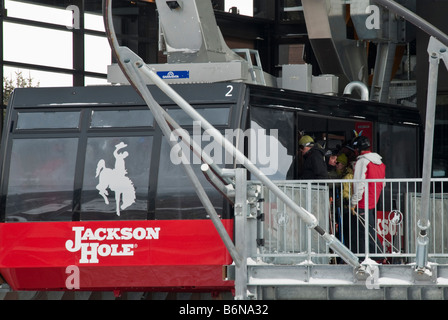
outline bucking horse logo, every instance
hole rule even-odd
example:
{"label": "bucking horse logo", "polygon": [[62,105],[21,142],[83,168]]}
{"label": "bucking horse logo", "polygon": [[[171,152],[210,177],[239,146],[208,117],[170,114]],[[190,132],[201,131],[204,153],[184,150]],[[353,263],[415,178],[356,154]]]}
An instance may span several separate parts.
{"label": "bucking horse logo", "polygon": [[[115,158],[115,169],[106,168],[104,159],[99,160],[96,170],[96,178],[99,178],[99,183],[95,189],[99,190],[99,194],[103,197],[106,204],[109,204],[108,193],[107,189],[109,189],[115,193],[116,209],[116,214],[120,217],[120,208],[123,210],[135,203],[135,189],[132,181],[127,176],[127,171],[125,168],[125,159],[130,154],[126,151],[119,153],[118,151],[128,146],[123,142],[116,145],[113,154]],[[121,200],[122,202],[121,207],[120,205]]]}

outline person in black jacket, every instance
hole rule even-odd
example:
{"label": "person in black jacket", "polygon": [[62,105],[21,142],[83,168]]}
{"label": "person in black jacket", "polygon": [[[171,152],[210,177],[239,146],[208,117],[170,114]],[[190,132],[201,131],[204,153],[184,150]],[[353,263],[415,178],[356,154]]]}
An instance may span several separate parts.
{"label": "person in black jacket", "polygon": [[304,160],[302,173],[299,179],[309,180],[320,179],[328,179],[329,177],[325,160],[325,151],[320,145],[315,143],[312,137],[304,134],[299,141],[299,146]]}

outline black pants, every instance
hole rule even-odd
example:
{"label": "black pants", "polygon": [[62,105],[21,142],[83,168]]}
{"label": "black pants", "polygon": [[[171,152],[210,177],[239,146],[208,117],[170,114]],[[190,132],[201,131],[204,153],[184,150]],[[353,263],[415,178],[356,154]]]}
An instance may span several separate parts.
{"label": "black pants", "polygon": [[[365,253],[365,234],[366,228],[365,213],[364,209],[358,209],[358,215],[354,215],[350,213],[351,230],[350,239],[350,247],[352,252],[361,254]],[[368,239],[369,243],[369,254],[382,253],[382,248],[376,234],[375,229],[375,209],[369,209],[369,217],[368,229],[369,235]]]}

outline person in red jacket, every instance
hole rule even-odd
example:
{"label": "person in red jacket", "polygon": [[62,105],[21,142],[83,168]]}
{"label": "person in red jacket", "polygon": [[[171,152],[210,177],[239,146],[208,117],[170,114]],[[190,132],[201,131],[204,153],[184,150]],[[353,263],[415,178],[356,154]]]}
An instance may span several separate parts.
{"label": "person in red jacket", "polygon": [[[364,136],[357,136],[352,143],[352,147],[358,156],[354,170],[354,180],[358,180],[353,183],[353,193],[351,197],[351,209],[353,216],[357,217],[359,221],[355,226],[352,223],[352,229],[357,234],[352,236],[352,240],[358,240],[358,247],[352,245],[352,249],[357,248],[359,253],[365,253],[365,231],[367,227],[365,219],[366,205],[366,198],[367,195],[369,234],[369,252],[374,253],[381,252],[382,248],[379,243],[375,230],[375,210],[385,182],[368,182],[368,195],[365,191],[367,182],[362,180],[375,179],[384,179],[386,166],[382,161],[382,157],[378,154],[370,151],[370,142],[368,138]],[[360,226],[357,229],[356,225]]]}

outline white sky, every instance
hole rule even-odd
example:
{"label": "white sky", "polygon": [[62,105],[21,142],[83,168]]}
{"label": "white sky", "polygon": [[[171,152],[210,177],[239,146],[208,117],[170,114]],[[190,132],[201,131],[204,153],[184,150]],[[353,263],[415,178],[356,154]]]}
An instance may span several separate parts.
{"label": "white sky", "polygon": [[[39,28],[4,22],[4,60],[72,69],[72,34],[69,30],[65,31],[50,30],[45,28]],[[28,4],[9,0],[5,0],[5,6],[8,11],[8,16],[58,24],[69,27],[72,23],[72,11]],[[86,35],[85,42],[86,57],[85,62],[86,70],[95,72],[106,73],[107,67],[111,62],[111,54],[108,39]],[[31,76],[34,80],[33,84],[39,82],[41,87],[56,86],[72,86],[72,75],[52,73],[34,70],[23,70],[13,67],[4,66],[4,77],[15,79],[15,73],[20,70],[25,77]],[[253,0],[225,0],[225,11],[236,5],[239,10],[239,14],[253,16]],[[103,18],[98,15],[87,14],[85,18],[85,28],[95,30],[104,31]],[[105,84],[106,80],[90,78],[86,80],[86,85],[95,84]]]}

